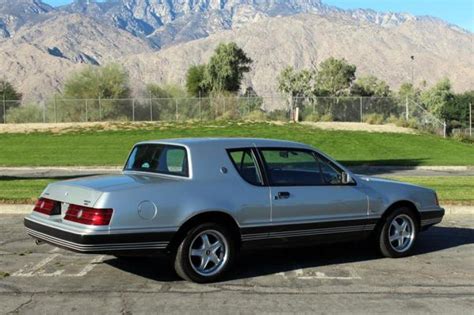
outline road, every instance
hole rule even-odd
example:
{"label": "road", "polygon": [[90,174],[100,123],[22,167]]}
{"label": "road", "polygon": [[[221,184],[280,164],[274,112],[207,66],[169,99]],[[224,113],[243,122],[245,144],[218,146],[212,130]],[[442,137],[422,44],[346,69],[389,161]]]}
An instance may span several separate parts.
{"label": "road", "polygon": [[421,234],[415,255],[408,258],[398,259],[383,259],[377,256],[369,245],[362,243],[353,243],[309,248],[252,252],[243,253],[227,280],[220,283],[201,285],[181,281],[171,270],[167,260],[153,258],[122,261],[111,256],[79,255],[56,249],[48,245],[36,246],[24,232],[21,215],[0,215],[0,314],[11,313],[41,314],[45,313],[120,313],[124,314],[141,313],[305,313],[397,313],[401,314],[432,313],[466,314],[474,310],[474,215],[448,216],[441,225]]}

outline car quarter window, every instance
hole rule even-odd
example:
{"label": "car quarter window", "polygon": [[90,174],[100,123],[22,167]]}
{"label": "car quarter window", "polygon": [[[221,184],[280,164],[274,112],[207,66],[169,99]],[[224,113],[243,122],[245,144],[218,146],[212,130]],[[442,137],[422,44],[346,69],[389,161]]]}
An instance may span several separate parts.
{"label": "car quarter window", "polygon": [[263,185],[263,181],[261,175],[259,171],[255,157],[251,149],[247,148],[243,149],[236,149],[228,150],[229,155],[235,167],[243,179],[251,184],[260,186]]}
{"label": "car quarter window", "polygon": [[189,177],[187,152],[185,148],[177,146],[160,144],[143,144],[141,145],[137,145],[132,151],[125,167],[125,170],[136,171],[149,172]]}
{"label": "car quarter window", "polygon": [[262,148],[260,151],[264,161],[268,178],[271,185],[282,186],[299,186],[322,185],[326,184],[322,176],[318,158],[310,150],[288,149],[268,149]]}

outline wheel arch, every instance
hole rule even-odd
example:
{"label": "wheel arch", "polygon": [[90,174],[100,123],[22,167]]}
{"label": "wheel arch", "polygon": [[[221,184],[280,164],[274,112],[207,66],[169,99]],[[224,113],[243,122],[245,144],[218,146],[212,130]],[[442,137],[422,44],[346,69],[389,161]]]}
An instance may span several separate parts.
{"label": "wheel arch", "polygon": [[399,200],[395,202],[394,202],[389,206],[387,208],[384,212],[381,218],[377,224],[376,231],[380,229],[388,216],[395,210],[401,207],[406,207],[412,210],[416,218],[416,222],[418,229],[420,229],[421,217],[420,213],[415,203],[411,201],[407,200]]}
{"label": "wheel arch", "polygon": [[241,241],[241,237],[240,228],[237,222],[233,216],[228,213],[224,211],[218,210],[212,210],[199,213],[187,219],[180,227],[176,233],[173,237],[168,248],[171,251],[175,251],[186,234],[190,229],[200,224],[205,223],[216,223],[221,224],[228,228],[233,238],[236,243],[236,247],[240,248]]}

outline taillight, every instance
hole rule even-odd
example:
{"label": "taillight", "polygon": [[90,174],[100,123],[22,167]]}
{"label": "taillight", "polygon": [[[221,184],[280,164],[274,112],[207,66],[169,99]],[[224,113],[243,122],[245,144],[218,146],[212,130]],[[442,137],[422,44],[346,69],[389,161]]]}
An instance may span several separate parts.
{"label": "taillight", "polygon": [[113,209],[98,209],[81,206],[71,204],[68,209],[64,218],[66,220],[88,225],[99,225],[101,226],[109,224],[113,213]]}
{"label": "taillight", "polygon": [[33,211],[39,212],[48,215],[53,215],[60,214],[59,203],[56,202],[52,200],[44,198],[39,198],[35,204]]}

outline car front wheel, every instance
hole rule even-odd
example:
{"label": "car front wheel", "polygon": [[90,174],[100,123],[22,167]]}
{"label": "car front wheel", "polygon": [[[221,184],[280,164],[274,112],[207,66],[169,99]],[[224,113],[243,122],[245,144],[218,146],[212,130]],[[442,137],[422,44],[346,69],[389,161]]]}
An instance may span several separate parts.
{"label": "car front wheel", "polygon": [[380,231],[378,238],[378,243],[380,251],[385,257],[390,257],[395,258],[408,256],[412,252],[418,233],[418,229],[417,220],[411,209],[402,207],[392,212],[386,219]]}
{"label": "car front wheel", "polygon": [[186,280],[201,283],[212,282],[218,280],[229,268],[235,254],[234,243],[230,234],[226,228],[220,225],[213,223],[206,223],[197,226],[189,231],[182,241],[177,250],[175,258],[175,270],[180,277]]}

